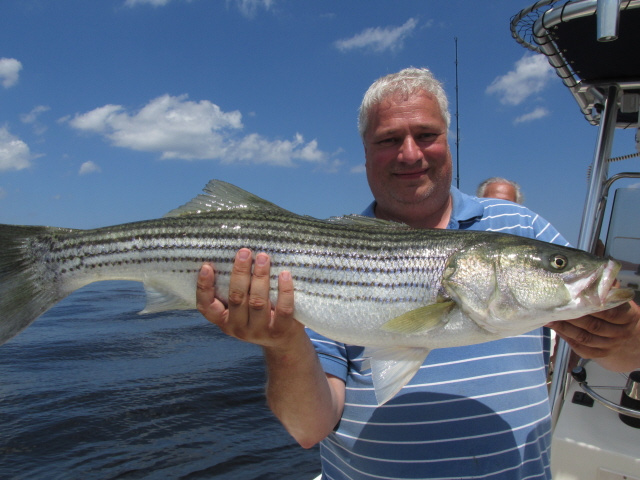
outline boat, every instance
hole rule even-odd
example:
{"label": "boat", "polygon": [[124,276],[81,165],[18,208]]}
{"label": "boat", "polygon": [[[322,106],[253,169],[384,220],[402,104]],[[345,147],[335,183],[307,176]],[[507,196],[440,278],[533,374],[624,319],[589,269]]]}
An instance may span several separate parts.
{"label": "boat", "polygon": [[[640,0],[583,0],[567,1],[541,0],[512,17],[511,30],[513,38],[528,49],[544,55],[573,96],[586,120],[598,128],[594,157],[589,168],[589,181],[577,247],[594,253],[604,251],[604,255],[617,259],[623,266],[618,279],[623,286],[634,288],[636,302],[640,301],[640,217],[637,212],[640,201],[640,189],[622,185],[614,190],[613,185],[640,178],[640,172],[632,170],[609,175],[609,167],[612,162],[635,160],[640,154]],[[550,388],[552,423],[551,469],[554,480],[640,480],[640,371],[622,374],[605,370],[595,362],[582,359],[574,360],[567,343],[558,341]],[[616,132],[635,128],[635,152],[615,158],[610,158]]]}

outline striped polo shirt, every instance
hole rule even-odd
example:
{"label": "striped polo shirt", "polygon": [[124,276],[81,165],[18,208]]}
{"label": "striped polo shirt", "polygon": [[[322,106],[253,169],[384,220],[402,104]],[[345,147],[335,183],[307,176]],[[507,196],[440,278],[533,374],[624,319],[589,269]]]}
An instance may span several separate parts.
{"label": "striped polo shirt", "polygon": [[[370,371],[363,368],[362,347],[335,342],[308,330],[325,371],[344,380],[346,384],[346,397],[344,413],[335,431],[320,443],[323,479],[390,479],[550,479],[550,410],[546,383],[550,341],[548,328],[541,328],[526,334],[476,345],[432,350],[415,377],[392,399],[381,407],[376,404]],[[504,232],[563,245],[568,244],[552,225],[526,207],[502,200],[470,197],[452,187],[453,211],[448,228]],[[373,203],[363,214],[373,216]]]}

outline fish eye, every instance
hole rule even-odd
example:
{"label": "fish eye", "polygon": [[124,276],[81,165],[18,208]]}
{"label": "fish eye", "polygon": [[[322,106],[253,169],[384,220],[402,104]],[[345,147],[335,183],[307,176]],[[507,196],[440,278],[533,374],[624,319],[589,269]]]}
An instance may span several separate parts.
{"label": "fish eye", "polygon": [[551,267],[557,270],[562,270],[566,268],[568,264],[568,260],[566,256],[560,254],[556,254],[552,256],[551,255],[550,262]]}

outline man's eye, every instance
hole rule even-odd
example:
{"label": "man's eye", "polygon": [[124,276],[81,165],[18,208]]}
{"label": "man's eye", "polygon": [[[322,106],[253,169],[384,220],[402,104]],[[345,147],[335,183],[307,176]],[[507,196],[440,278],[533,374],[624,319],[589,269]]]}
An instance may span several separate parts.
{"label": "man's eye", "polygon": [[430,141],[434,139],[437,135],[438,134],[432,133],[423,133],[419,135],[418,135],[417,139],[420,141]]}
{"label": "man's eye", "polygon": [[396,143],[396,139],[392,137],[388,138],[385,138],[377,142],[379,146],[380,145],[383,146],[387,146],[392,145]]}

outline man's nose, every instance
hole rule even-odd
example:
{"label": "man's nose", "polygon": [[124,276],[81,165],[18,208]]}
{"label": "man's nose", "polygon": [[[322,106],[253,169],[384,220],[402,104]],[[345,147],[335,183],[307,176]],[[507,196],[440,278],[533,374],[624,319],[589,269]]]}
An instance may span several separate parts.
{"label": "man's nose", "polygon": [[414,163],[418,160],[422,159],[423,155],[422,151],[418,145],[413,137],[409,135],[404,140],[401,147],[398,157],[398,161],[403,161],[409,163]]}

